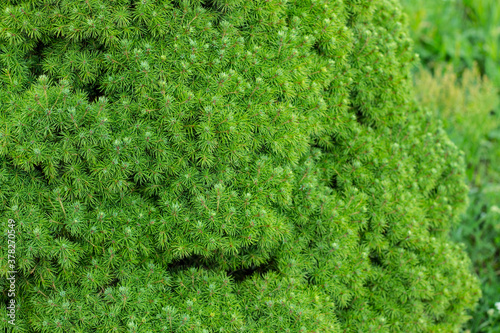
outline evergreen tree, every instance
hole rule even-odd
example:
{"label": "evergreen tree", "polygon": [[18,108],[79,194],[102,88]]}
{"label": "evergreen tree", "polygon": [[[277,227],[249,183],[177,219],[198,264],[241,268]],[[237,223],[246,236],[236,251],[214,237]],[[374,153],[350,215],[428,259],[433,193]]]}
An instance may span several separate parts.
{"label": "evergreen tree", "polygon": [[[14,219],[16,236],[16,319],[14,327],[3,315],[0,328],[18,332],[456,332],[481,293],[462,246],[451,242],[447,233],[467,204],[463,154],[450,142],[437,121],[413,102],[409,70],[415,58],[397,0],[84,0],[4,0],[0,6],[0,208],[2,231]],[[8,234],[2,233],[0,245],[1,313],[7,313],[9,281]]]}

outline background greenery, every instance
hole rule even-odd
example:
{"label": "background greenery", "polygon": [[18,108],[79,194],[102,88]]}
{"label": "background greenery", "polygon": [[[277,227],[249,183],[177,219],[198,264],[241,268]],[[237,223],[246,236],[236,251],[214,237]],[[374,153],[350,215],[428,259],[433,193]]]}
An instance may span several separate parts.
{"label": "background greenery", "polygon": [[500,281],[500,111],[499,104],[500,70],[500,3],[496,0],[401,0],[407,15],[416,50],[420,55],[423,65],[416,70],[415,79],[416,94],[421,103],[435,112],[442,121],[450,137],[466,153],[467,167],[467,176],[470,187],[469,207],[460,225],[451,232],[454,239],[465,244],[481,282],[483,296],[475,311],[471,313],[471,319],[463,330],[470,332],[495,333],[500,332],[500,302]]}
{"label": "background greenery", "polygon": [[497,0],[401,0],[409,16],[409,20],[412,36],[416,42],[416,49],[422,58],[425,64],[432,66],[432,62],[450,62],[460,71],[473,66],[474,62],[477,62],[482,72],[487,74],[498,87],[500,83],[500,6]]}

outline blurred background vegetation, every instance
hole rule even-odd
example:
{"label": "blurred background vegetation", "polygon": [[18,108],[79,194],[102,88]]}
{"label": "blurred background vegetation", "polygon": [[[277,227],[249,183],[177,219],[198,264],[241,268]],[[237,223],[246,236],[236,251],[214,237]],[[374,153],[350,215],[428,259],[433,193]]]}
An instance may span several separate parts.
{"label": "blurred background vegetation", "polygon": [[470,186],[469,207],[460,224],[452,230],[452,236],[456,241],[464,243],[473,263],[476,272],[481,280],[483,296],[475,311],[470,313],[471,319],[464,328],[464,332],[500,333],[500,97],[500,0],[401,0],[415,44],[415,51],[420,54],[421,64],[415,71],[415,89],[418,100],[440,118],[450,137],[460,149],[464,151],[467,164],[467,180]]}

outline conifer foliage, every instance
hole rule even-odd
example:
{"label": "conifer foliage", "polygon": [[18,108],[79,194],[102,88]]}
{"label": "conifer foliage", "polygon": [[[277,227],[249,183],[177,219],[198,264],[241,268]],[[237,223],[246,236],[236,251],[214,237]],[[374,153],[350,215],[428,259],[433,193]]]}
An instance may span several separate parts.
{"label": "conifer foliage", "polygon": [[[448,240],[448,229],[467,205],[462,156],[430,114],[415,105],[410,87],[410,67],[415,58],[399,6],[395,0],[84,0],[4,0],[0,6],[0,212],[3,231],[9,218],[16,221],[17,309],[15,327],[2,314],[1,327],[15,332],[456,332],[481,293],[462,247]],[[7,236],[2,232],[0,269],[1,313],[7,312]]]}

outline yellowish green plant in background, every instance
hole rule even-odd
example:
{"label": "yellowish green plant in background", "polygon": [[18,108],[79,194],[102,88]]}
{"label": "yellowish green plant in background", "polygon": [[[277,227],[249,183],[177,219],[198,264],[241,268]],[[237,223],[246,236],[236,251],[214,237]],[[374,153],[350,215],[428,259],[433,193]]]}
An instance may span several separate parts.
{"label": "yellowish green plant in background", "polygon": [[460,79],[451,64],[445,65],[441,63],[435,67],[434,74],[429,69],[421,68],[415,75],[415,89],[418,100],[424,106],[434,111],[437,117],[441,119],[450,137],[460,149],[464,151],[467,164],[467,176],[470,187],[469,206],[463,217],[461,224],[452,230],[452,238],[465,244],[481,282],[483,297],[475,311],[470,314],[472,318],[466,327],[467,332],[500,333],[500,269],[500,207],[500,117],[498,88],[486,77],[481,75],[477,65],[465,70]]}
{"label": "yellowish green plant in background", "polygon": [[417,88],[416,92],[421,103],[428,107],[433,108],[448,130],[450,136],[459,147],[465,152],[468,165],[468,176],[470,184],[474,187],[481,186],[481,177],[487,177],[490,173],[491,160],[495,158],[495,154],[491,155],[490,152],[494,152],[493,144],[497,136],[497,131],[500,125],[500,117],[497,116],[499,103],[498,90],[492,82],[485,76],[481,77],[480,73],[476,65],[471,69],[466,69],[460,80],[450,64],[446,65],[440,64],[436,68],[433,75],[429,70],[420,70],[415,76]]}

